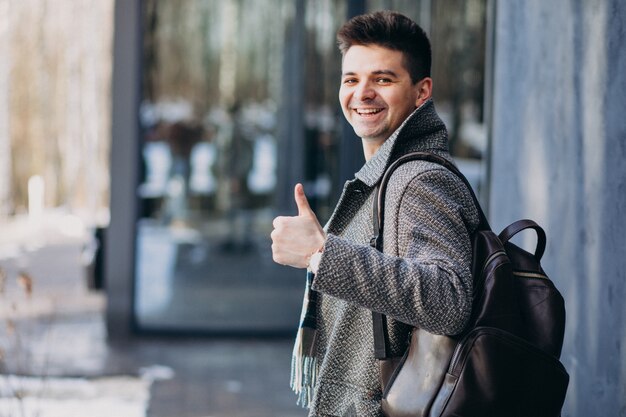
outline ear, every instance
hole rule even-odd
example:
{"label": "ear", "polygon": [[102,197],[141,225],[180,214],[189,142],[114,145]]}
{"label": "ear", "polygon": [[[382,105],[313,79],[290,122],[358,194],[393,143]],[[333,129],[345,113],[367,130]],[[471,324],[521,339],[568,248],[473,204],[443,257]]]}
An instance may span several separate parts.
{"label": "ear", "polygon": [[425,77],[417,83],[415,87],[416,89],[416,100],[415,104],[417,108],[422,105],[426,101],[432,97],[432,79],[429,77]]}

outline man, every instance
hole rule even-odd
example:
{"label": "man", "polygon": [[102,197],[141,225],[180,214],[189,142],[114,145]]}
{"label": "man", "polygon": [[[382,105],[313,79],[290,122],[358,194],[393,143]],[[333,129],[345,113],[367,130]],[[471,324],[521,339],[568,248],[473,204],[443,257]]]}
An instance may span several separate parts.
{"label": "man", "polygon": [[339,98],[344,115],[362,141],[366,162],[353,180],[347,182],[337,206],[324,231],[309,207],[301,184],[295,186],[298,217],[276,217],[272,234],[274,260],[279,263],[309,270],[305,308],[295,348],[292,385],[313,416],[380,416],[382,392],[378,365],[374,357],[371,310],[383,313],[389,317],[390,350],[400,357],[406,348],[411,327],[420,327],[437,334],[456,334],[462,331],[471,313],[472,293],[470,235],[478,224],[478,216],[468,190],[456,176],[441,166],[423,161],[408,162],[399,167],[390,180],[385,198],[384,254],[369,246],[372,235],[372,206],[376,187],[387,167],[402,155],[414,151],[427,151],[449,158],[446,128],[436,113],[431,99],[432,91],[430,44],[423,30],[407,17],[393,12],[378,12],[353,18],[338,31],[338,41],[343,57]]}

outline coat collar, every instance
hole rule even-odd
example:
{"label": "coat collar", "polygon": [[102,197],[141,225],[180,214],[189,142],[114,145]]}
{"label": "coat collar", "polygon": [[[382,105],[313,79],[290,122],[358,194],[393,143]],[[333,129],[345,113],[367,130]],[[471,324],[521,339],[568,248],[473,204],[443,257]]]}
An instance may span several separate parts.
{"label": "coat collar", "polygon": [[445,126],[435,110],[433,101],[430,99],[412,113],[402,124],[383,144],[371,159],[355,174],[356,178],[371,187],[378,183],[388,166],[403,154],[416,151],[431,151],[448,152],[447,132]]}
{"label": "coat collar", "polygon": [[375,186],[379,182],[388,166],[395,160],[407,153],[417,151],[426,151],[438,153],[444,156],[448,155],[448,147],[447,132],[445,126],[435,111],[433,102],[430,100],[414,111],[403,123],[383,144],[376,153],[355,175],[355,179],[347,181],[336,207],[326,226],[328,232],[338,235],[342,233],[353,218],[355,214],[368,199]]}

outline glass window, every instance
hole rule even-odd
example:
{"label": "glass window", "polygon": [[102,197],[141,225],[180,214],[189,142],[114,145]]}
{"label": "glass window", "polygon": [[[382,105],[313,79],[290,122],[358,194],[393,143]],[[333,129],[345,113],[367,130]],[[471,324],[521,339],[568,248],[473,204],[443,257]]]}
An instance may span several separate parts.
{"label": "glass window", "polygon": [[368,0],[369,11],[385,9],[395,10],[410,17],[420,24],[429,35],[432,46],[432,59],[433,97],[438,112],[446,124],[449,134],[451,152],[461,170],[467,177],[477,193],[482,194],[485,190],[487,142],[487,132],[484,111],[486,30],[486,0],[470,0],[461,2],[454,0],[422,0],[418,1],[406,0]]}

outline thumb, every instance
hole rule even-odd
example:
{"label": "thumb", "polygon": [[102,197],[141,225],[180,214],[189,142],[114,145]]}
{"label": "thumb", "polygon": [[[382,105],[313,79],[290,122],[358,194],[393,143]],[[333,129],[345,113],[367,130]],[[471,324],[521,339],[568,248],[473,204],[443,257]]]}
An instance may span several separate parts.
{"label": "thumb", "polygon": [[298,183],[295,187],[294,191],[294,195],[296,203],[298,210],[298,216],[310,215],[314,215],[314,214],[309,204],[304,191],[302,184]]}

